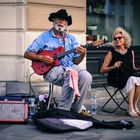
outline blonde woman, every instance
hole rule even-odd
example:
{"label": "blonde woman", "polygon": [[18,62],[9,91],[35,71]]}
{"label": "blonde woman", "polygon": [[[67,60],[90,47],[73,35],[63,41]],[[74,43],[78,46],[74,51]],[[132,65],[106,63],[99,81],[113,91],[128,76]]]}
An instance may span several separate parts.
{"label": "blonde woman", "polygon": [[113,36],[112,34],[113,43],[113,47],[107,54],[105,58],[102,66],[100,72],[103,73],[108,73],[108,75],[107,79],[109,84],[113,86],[117,87],[120,89],[122,89],[122,91],[128,94],[128,111],[129,115],[135,117],[140,116],[140,111],[138,108],[138,102],[140,94],[140,78],[138,77],[133,76],[133,72],[136,70],[138,70],[139,69],[135,67],[134,58],[134,52],[131,48],[131,37],[127,31],[120,27],[117,27],[114,31]]}

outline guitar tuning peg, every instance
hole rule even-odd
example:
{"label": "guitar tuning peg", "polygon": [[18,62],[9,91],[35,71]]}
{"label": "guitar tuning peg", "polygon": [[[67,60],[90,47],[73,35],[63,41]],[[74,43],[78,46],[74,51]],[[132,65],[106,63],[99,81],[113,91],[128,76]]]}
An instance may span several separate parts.
{"label": "guitar tuning peg", "polygon": [[108,38],[107,35],[103,35],[102,40],[103,38],[104,43],[107,43],[108,42]]}
{"label": "guitar tuning peg", "polygon": [[97,48],[103,47],[102,46],[102,45],[98,45]]}

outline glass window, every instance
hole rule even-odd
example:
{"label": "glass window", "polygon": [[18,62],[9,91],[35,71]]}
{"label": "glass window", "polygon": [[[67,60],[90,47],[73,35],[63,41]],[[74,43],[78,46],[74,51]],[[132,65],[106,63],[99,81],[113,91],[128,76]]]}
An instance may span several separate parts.
{"label": "glass window", "polygon": [[104,38],[106,35],[109,41],[112,41],[111,36],[113,32],[113,31],[116,27],[120,26],[124,28],[131,34],[133,41],[133,45],[140,45],[140,38],[139,40],[140,34],[140,26],[139,28],[140,22],[140,16],[139,7],[140,1],[138,0],[87,0],[87,36],[88,40],[89,38],[94,40]]}

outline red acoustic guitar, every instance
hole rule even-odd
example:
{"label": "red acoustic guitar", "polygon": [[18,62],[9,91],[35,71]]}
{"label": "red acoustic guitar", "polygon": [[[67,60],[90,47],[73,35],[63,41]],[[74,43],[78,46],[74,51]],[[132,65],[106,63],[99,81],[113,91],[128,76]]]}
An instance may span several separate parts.
{"label": "red acoustic guitar", "polygon": [[[77,49],[76,48],[69,50],[65,51],[64,48],[65,47],[60,46],[59,47],[55,49],[52,51],[44,50],[37,53],[40,55],[53,57],[52,58],[55,60],[53,64],[49,65],[43,62],[37,61],[32,61],[32,67],[35,73],[39,75],[42,75],[46,73],[54,66],[56,66],[60,64],[59,61],[60,58],[64,57],[64,56],[73,52]],[[108,42],[107,40],[100,40],[93,42],[89,44],[87,44],[83,46],[81,46],[85,48],[93,46],[96,47],[100,47],[104,44]]]}

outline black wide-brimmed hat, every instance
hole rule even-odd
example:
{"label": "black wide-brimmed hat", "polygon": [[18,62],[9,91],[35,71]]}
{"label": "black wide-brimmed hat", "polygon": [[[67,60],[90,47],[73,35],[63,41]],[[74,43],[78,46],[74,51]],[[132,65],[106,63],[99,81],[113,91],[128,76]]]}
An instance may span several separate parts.
{"label": "black wide-brimmed hat", "polygon": [[49,21],[53,22],[53,19],[57,18],[61,18],[66,20],[68,22],[68,26],[72,24],[72,17],[69,15],[68,14],[66,10],[64,9],[62,9],[60,10],[55,13],[51,13],[49,17],[48,16]]}

